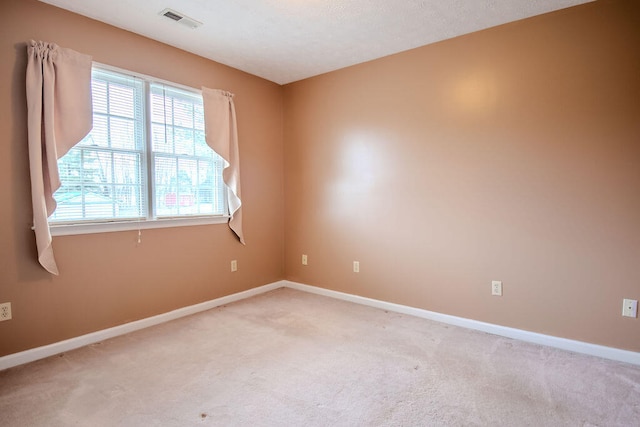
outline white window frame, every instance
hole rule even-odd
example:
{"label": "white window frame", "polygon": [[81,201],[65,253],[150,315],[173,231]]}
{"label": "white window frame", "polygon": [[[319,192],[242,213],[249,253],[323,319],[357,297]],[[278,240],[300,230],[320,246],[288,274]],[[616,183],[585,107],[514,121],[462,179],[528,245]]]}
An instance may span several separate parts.
{"label": "white window frame", "polygon": [[[166,217],[159,218],[155,217],[151,199],[147,200],[147,218],[143,219],[123,220],[104,220],[72,222],[49,222],[50,231],[52,236],[60,236],[124,231],[176,227],[216,224],[226,224],[230,218],[227,200],[227,186],[223,183],[224,196],[223,197],[225,214],[215,214],[192,216]],[[201,94],[201,90],[150,76],[99,63],[93,61],[92,68],[105,71],[118,73],[141,79],[145,82],[145,106],[144,110],[145,120],[145,147],[143,161],[145,171],[145,179],[144,186],[149,198],[154,190],[149,189],[154,171],[151,170],[151,157],[152,157],[149,126],[150,120],[150,108],[149,103],[150,95],[149,84],[160,84],[194,93]]]}

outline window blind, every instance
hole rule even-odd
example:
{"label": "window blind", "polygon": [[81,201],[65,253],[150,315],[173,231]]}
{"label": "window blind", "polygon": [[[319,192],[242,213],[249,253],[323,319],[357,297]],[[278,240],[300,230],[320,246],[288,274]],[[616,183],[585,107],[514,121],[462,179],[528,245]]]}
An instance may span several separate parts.
{"label": "window blind", "polygon": [[134,77],[113,74],[94,69],[92,75],[93,117],[93,129],[85,138],[57,162],[62,186],[54,195],[57,203],[57,208],[50,220],[57,222],[140,219],[145,217],[147,201],[144,173],[144,82]]}
{"label": "window blind", "polygon": [[222,182],[223,161],[205,142],[204,116],[202,98],[198,95],[160,84],[150,84],[150,105],[153,178],[155,185],[155,214],[158,218],[177,216],[224,214],[226,210],[224,202],[224,186]]}
{"label": "window blind", "polygon": [[94,67],[92,75],[93,113],[93,128],[87,136],[57,162],[62,185],[54,196],[58,205],[49,222],[62,225],[71,224],[135,221],[221,215],[227,214],[225,185],[221,177],[225,161],[206,144],[202,95],[197,92],[192,92],[165,84]]}

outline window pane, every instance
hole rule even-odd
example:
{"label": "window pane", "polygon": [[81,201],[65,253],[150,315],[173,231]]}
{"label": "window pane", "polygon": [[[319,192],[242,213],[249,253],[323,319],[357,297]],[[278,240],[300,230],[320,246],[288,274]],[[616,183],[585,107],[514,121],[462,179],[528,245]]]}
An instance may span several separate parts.
{"label": "window pane", "polygon": [[173,128],[175,139],[175,150],[176,154],[194,155],[194,138],[193,129],[188,129],[177,127]]}
{"label": "window pane", "polygon": [[115,117],[112,117],[110,121],[110,136],[111,146],[117,148],[135,149],[136,145],[135,124],[134,120]]}
{"label": "window pane", "polygon": [[155,159],[156,207],[157,217],[165,217],[183,215],[208,215],[212,214],[221,215],[225,213],[224,192],[224,185],[222,181],[222,162],[220,158],[208,160],[199,160],[157,155]]}
{"label": "window pane", "polygon": [[121,116],[130,118],[134,118],[135,98],[134,88],[124,86],[117,84],[109,84],[109,114]]}
{"label": "window pane", "polygon": [[140,156],[138,153],[114,152],[113,157],[114,171],[113,169],[114,177],[113,182],[118,184],[137,185],[141,179]]}
{"label": "window pane", "polygon": [[155,196],[156,202],[155,207],[157,216],[170,216],[177,214],[177,203],[178,197],[177,190],[177,159],[173,158],[156,156],[155,161],[155,168],[154,172],[155,180]]}
{"label": "window pane", "polygon": [[200,214],[196,198],[196,187],[194,183],[198,175],[198,162],[195,160],[180,158],[160,157],[156,157],[155,165],[156,195],[156,212],[159,217],[167,216],[190,215],[195,215]]}
{"label": "window pane", "polygon": [[204,131],[204,113],[203,106],[200,102],[200,104],[195,104],[194,107],[194,125],[195,129],[202,131]]}
{"label": "window pane", "polygon": [[155,123],[169,124],[173,124],[172,107],[172,99],[169,97],[165,97],[162,90],[157,88],[153,88],[151,96],[151,121]]}
{"label": "window pane", "polygon": [[175,99],[174,106],[174,125],[183,127],[192,128],[194,124],[193,115],[193,103],[186,100],[180,99]]}
{"label": "window pane", "polygon": [[198,172],[197,195],[199,212],[203,214],[214,214],[218,212],[215,194],[215,187],[214,187],[216,180],[214,176],[215,172],[213,167],[213,163],[209,161],[200,161],[198,165]]}
{"label": "window pane", "polygon": [[119,210],[119,216],[125,218],[134,218],[142,216],[141,208],[141,204],[144,200],[143,194],[141,194],[141,187],[137,185],[119,185],[114,186],[115,194],[114,196]]}
{"label": "window pane", "polygon": [[211,158],[213,158],[214,152],[206,143],[205,138],[205,132],[198,130],[194,132],[195,154],[197,156]]}
{"label": "window pane", "polygon": [[107,91],[107,82],[94,79],[92,81],[92,89],[93,111],[95,113],[108,114]]}

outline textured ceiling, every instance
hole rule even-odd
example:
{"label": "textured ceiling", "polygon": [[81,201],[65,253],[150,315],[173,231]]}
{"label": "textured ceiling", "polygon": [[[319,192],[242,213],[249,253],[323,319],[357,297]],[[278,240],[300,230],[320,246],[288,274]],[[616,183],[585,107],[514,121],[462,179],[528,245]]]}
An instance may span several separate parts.
{"label": "textured ceiling", "polygon": [[[284,84],[457,36],[513,21],[588,2],[593,0],[40,0],[48,3],[151,38],[278,83]],[[198,29],[191,29],[160,15],[165,8],[170,8],[203,23]]]}

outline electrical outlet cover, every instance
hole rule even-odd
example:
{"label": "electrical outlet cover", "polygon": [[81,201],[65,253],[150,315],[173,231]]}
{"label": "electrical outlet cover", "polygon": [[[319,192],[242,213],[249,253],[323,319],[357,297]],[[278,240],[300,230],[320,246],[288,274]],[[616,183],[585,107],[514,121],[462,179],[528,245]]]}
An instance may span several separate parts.
{"label": "electrical outlet cover", "polygon": [[627,299],[623,299],[623,306],[622,315],[626,317],[630,317],[635,318],[637,317],[637,308],[638,302],[637,300]]}
{"label": "electrical outlet cover", "polygon": [[11,304],[10,302],[6,302],[8,303],[4,303],[0,304],[0,321],[10,320],[12,319]]}
{"label": "electrical outlet cover", "polygon": [[502,296],[502,282],[500,281],[492,281],[492,295],[497,296]]}

